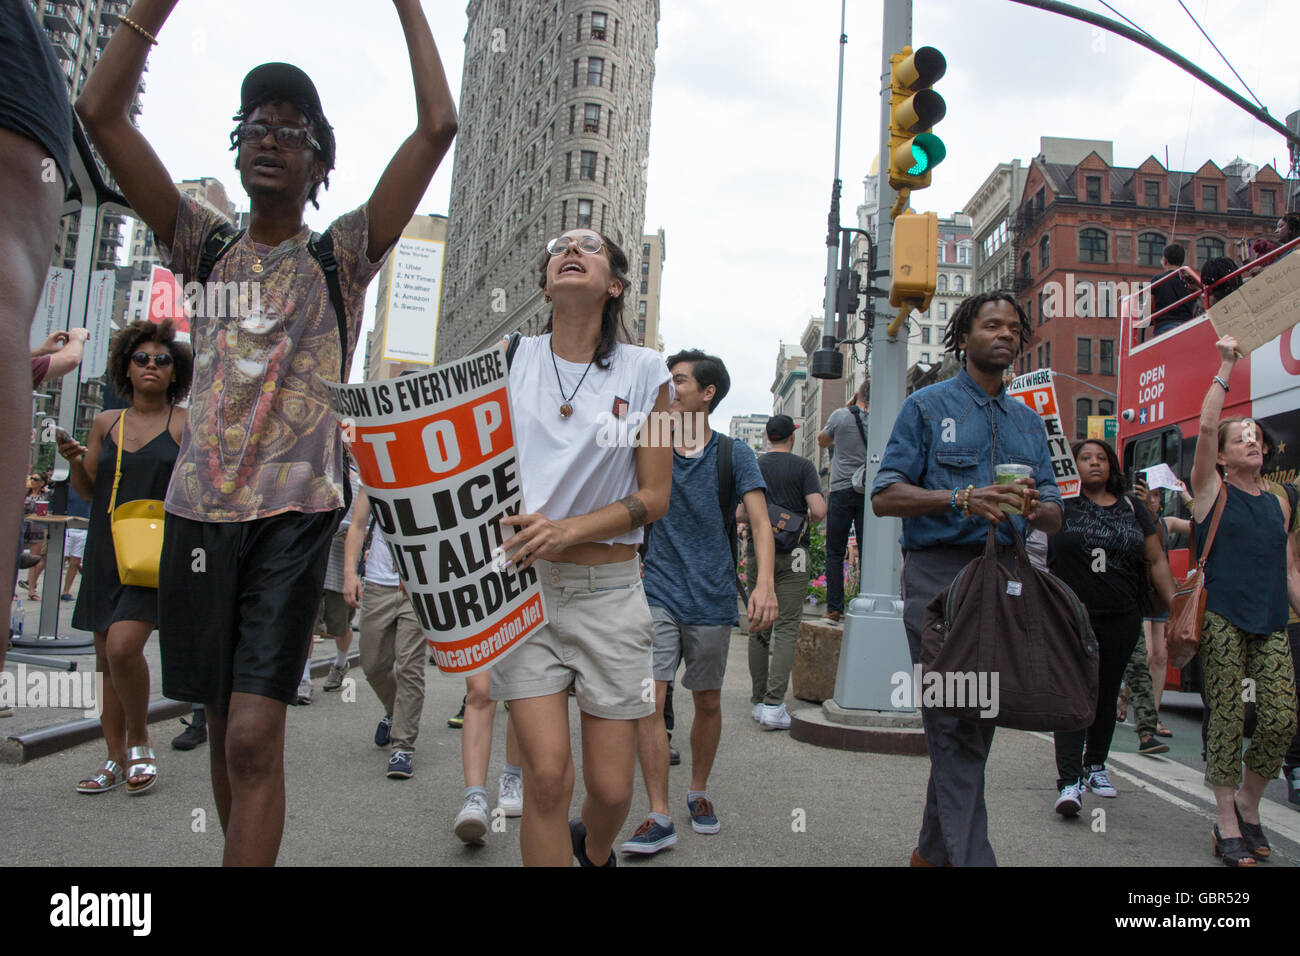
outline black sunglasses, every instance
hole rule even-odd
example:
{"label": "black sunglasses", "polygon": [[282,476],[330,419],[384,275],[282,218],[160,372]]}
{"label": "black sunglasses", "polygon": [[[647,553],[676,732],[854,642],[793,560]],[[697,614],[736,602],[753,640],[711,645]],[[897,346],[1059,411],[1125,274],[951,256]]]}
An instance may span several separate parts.
{"label": "black sunglasses", "polygon": [[148,366],[151,360],[157,368],[162,369],[169,367],[173,363],[173,359],[171,355],[165,352],[156,354],[152,354],[142,351],[134,353],[131,357],[131,360],[137,367],[144,368]]}
{"label": "black sunglasses", "polygon": [[235,135],[241,142],[252,143],[263,141],[269,131],[273,133],[275,141],[279,146],[291,149],[299,149],[309,145],[318,151],[322,148],[306,128],[290,126],[271,126],[259,123],[241,123],[235,131]]}

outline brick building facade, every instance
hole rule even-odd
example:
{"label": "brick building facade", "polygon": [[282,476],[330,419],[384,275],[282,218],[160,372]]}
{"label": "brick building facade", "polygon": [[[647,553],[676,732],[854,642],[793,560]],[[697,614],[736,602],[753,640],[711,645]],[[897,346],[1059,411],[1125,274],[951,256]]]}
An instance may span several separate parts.
{"label": "brick building facade", "polygon": [[1152,156],[1136,168],[1116,167],[1093,151],[1076,164],[1046,162],[1041,154],[1030,165],[1016,215],[1014,292],[1030,317],[1035,335],[1015,369],[1020,373],[1047,366],[1072,378],[1057,377],[1056,384],[1064,431],[1072,438],[1086,436],[1087,415],[1114,415],[1120,326],[1119,299],[1160,273],[1163,248],[1172,241],[1184,246],[1187,265],[1198,270],[1210,257],[1227,256],[1242,262],[1241,240],[1271,234],[1285,200],[1287,184],[1270,165],[1258,170],[1238,158],[1222,169],[1209,160],[1193,173],[1167,170]]}

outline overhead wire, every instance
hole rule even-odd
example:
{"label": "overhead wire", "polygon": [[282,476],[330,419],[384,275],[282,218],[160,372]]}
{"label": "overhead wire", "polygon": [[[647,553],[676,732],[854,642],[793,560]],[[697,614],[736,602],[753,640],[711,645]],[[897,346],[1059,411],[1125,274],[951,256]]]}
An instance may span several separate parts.
{"label": "overhead wire", "polygon": [[1179,4],[1206,39],[1223,60],[1245,89],[1261,108],[1267,111],[1267,107],[1260,100],[1223,53],[1182,0],[1178,0]]}

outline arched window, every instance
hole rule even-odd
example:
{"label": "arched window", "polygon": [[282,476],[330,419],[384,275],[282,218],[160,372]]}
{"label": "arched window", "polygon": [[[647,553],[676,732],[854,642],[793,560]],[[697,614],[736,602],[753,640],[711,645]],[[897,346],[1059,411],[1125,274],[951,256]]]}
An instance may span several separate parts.
{"label": "arched window", "polygon": [[1222,240],[1208,235],[1197,240],[1197,266],[1202,267],[1211,259],[1225,256],[1225,245]]}
{"label": "arched window", "polygon": [[946,274],[939,274],[937,278],[937,292],[946,292],[948,288],[948,283]]}
{"label": "arched window", "polygon": [[954,277],[954,283],[953,287],[955,292],[961,293],[965,291],[964,285],[964,278],[961,274]]}
{"label": "arched window", "polygon": [[1166,237],[1158,233],[1148,232],[1138,235],[1138,262],[1139,266],[1159,267],[1163,257],[1163,251],[1167,243]]}
{"label": "arched window", "polygon": [[1048,269],[1050,262],[1050,236],[1045,234],[1041,238],[1039,242],[1040,269]]}
{"label": "arched window", "polygon": [[1086,228],[1079,231],[1079,260],[1085,262],[1103,263],[1108,261],[1108,238],[1106,233],[1100,229]]}

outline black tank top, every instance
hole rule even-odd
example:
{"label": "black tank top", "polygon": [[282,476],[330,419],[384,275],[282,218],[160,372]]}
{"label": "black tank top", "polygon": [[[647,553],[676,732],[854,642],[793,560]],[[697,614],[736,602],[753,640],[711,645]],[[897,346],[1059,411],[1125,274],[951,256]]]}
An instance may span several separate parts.
{"label": "black tank top", "polygon": [[[116,506],[138,499],[165,499],[174,464],[178,455],[179,447],[170,432],[171,410],[163,431],[135,452],[122,450],[122,474],[116,497]],[[108,514],[116,469],[119,420],[115,420],[106,433],[99,456],[91,512],[91,529],[101,524],[108,531]]]}
{"label": "black tank top", "polygon": [[[1221,615],[1234,625],[1252,634],[1269,634],[1286,628],[1288,613],[1286,566],[1287,533],[1281,508],[1276,496],[1268,490],[1253,496],[1228,483],[1226,504],[1206,566],[1207,609]],[[1212,515],[1195,526],[1196,554],[1203,550],[1212,519]]]}

